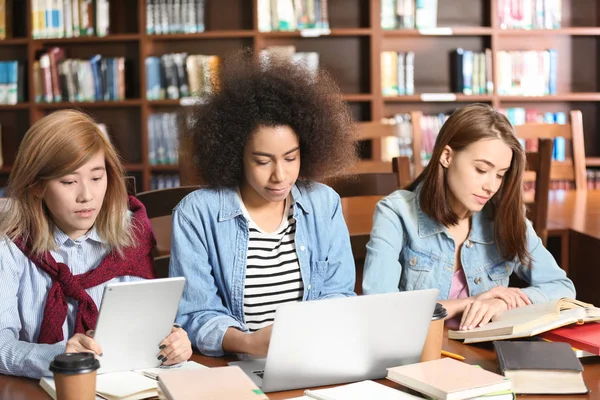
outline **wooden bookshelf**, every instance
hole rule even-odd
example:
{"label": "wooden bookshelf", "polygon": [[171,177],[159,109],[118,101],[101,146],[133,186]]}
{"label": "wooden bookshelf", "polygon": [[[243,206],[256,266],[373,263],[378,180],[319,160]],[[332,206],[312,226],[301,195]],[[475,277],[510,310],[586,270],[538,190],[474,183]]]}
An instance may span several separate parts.
{"label": "wooden bookshelf", "polygon": [[[149,165],[147,118],[154,113],[182,110],[187,101],[175,100],[148,101],[145,96],[145,57],[177,52],[223,56],[233,50],[248,47],[258,51],[272,45],[295,45],[298,51],[317,51],[320,55],[320,66],[333,73],[355,118],[360,121],[377,120],[398,113],[419,110],[425,113],[447,112],[470,102],[484,102],[500,108],[523,106],[537,109],[541,112],[580,109],[583,113],[588,166],[600,166],[600,4],[595,0],[563,0],[563,28],[554,30],[504,30],[499,27],[496,16],[497,0],[461,0],[458,8],[455,0],[438,0],[438,28],[425,30],[385,30],[381,28],[381,0],[327,0],[331,33],[313,37],[311,32],[258,32],[257,0],[223,0],[207,2],[205,17],[206,32],[192,34],[146,35],[145,0],[111,1],[111,34],[105,37],[87,37],[56,39],[32,39],[31,32],[30,1],[13,2],[14,37],[0,41],[0,60],[18,59],[26,64],[26,102],[14,105],[0,105],[0,121],[2,125],[4,166],[0,170],[0,187],[5,185],[19,144],[28,127],[45,115],[61,108],[78,108],[86,111],[105,124],[128,170],[136,179],[139,190],[149,190],[151,174],[181,172],[183,185],[189,168],[182,160],[181,165]],[[500,96],[496,91],[489,95],[450,94],[449,51],[459,47],[475,51],[490,48],[494,56],[499,50],[541,50],[555,47],[558,52],[558,95],[536,97]],[[32,66],[38,51],[53,46],[64,47],[69,57],[88,58],[96,53],[111,57],[126,57],[129,76],[126,99],[122,101],[73,103],[34,103]],[[415,96],[384,97],[381,93],[380,52],[387,51],[415,51]],[[375,153],[379,150],[375,144],[372,148]]]}

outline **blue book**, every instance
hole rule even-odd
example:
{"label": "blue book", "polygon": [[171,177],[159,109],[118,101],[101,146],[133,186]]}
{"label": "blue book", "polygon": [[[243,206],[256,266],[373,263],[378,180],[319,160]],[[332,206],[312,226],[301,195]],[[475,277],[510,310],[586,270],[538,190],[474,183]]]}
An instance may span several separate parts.
{"label": "blue book", "polygon": [[557,54],[556,50],[550,49],[549,52],[550,57],[549,80],[548,95],[557,95]]}
{"label": "blue book", "polygon": [[97,101],[103,101],[102,82],[102,73],[100,64],[102,57],[101,55],[94,55],[90,60],[93,77],[94,87],[94,99]]}

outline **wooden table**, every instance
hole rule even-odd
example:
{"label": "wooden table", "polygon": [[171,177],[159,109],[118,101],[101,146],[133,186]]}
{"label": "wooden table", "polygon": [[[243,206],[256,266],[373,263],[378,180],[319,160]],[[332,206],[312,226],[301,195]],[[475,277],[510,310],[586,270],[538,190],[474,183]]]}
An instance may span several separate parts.
{"label": "wooden table", "polygon": [[[46,400],[50,398],[39,386],[37,380],[11,377],[0,375],[0,399],[21,400]],[[464,356],[469,364],[478,365],[490,371],[496,371],[497,367],[495,353],[490,344],[464,345],[459,341],[448,340],[445,336],[443,346],[445,350]],[[581,359],[584,366],[584,379],[591,391],[588,395],[570,396],[518,396],[522,398],[532,400],[554,400],[579,399],[600,400],[600,356]],[[214,358],[195,354],[191,359],[209,367],[224,366],[235,358]],[[279,400],[302,396],[303,390],[293,390],[283,392],[267,393],[270,400]],[[385,379],[377,381],[393,388],[400,388],[401,386]]]}

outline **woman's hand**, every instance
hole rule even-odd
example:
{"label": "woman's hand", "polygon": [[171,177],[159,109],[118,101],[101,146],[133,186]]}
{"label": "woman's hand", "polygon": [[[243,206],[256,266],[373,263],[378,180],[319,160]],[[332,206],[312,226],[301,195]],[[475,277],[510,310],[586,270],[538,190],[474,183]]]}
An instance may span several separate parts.
{"label": "woman's hand", "polygon": [[91,352],[99,356],[102,356],[102,349],[98,343],[93,339],[93,331],[91,330],[83,334],[77,333],[67,341],[66,346],[65,353]]}
{"label": "woman's hand", "polygon": [[532,304],[531,300],[528,297],[521,289],[517,288],[511,288],[502,286],[498,286],[488,291],[475,296],[475,300],[480,300],[499,299],[504,301],[507,305],[508,309],[516,308]]}
{"label": "woman's hand", "polygon": [[180,325],[176,324],[172,327],[172,331],[168,337],[162,341],[159,346],[160,352],[157,358],[165,365],[174,365],[189,359],[193,353],[191,343],[185,330],[182,329]]}
{"label": "woman's hand", "polygon": [[484,326],[496,315],[500,314],[508,309],[507,304],[503,299],[495,299],[476,300],[467,305],[462,315],[460,326],[459,330],[469,330],[477,327]]}

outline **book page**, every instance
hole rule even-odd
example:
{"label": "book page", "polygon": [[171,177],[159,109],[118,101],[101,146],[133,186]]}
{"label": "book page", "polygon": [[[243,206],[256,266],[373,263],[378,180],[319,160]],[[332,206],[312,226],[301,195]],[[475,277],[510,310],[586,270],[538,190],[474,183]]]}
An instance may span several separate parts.
{"label": "book page", "polygon": [[572,324],[580,320],[587,321],[598,319],[600,319],[600,315],[597,317],[591,317],[592,319],[588,316],[588,310],[581,308],[577,308],[561,312],[560,317],[554,320],[547,322],[526,330],[520,331],[510,335],[471,337],[465,339],[464,343],[473,343],[497,340],[503,340],[516,338],[529,337],[563,326]]}
{"label": "book page", "polygon": [[96,387],[96,391],[99,395],[103,396],[121,398],[129,396],[138,393],[148,392],[156,394],[157,388],[157,381],[132,371],[126,371],[124,372],[110,373],[97,376]]}
{"label": "book page", "polygon": [[556,300],[550,302],[534,304],[509,310],[493,318],[493,322],[500,321],[509,321],[513,325],[517,325],[550,314],[558,314],[559,310],[559,304],[560,300]]}
{"label": "book page", "polygon": [[422,398],[402,391],[397,389],[391,388],[376,382],[369,380],[326,389],[309,391],[313,394],[308,394],[304,396],[295,398],[288,400],[312,400],[321,398],[335,400],[362,400],[366,399],[389,400],[417,400]]}

